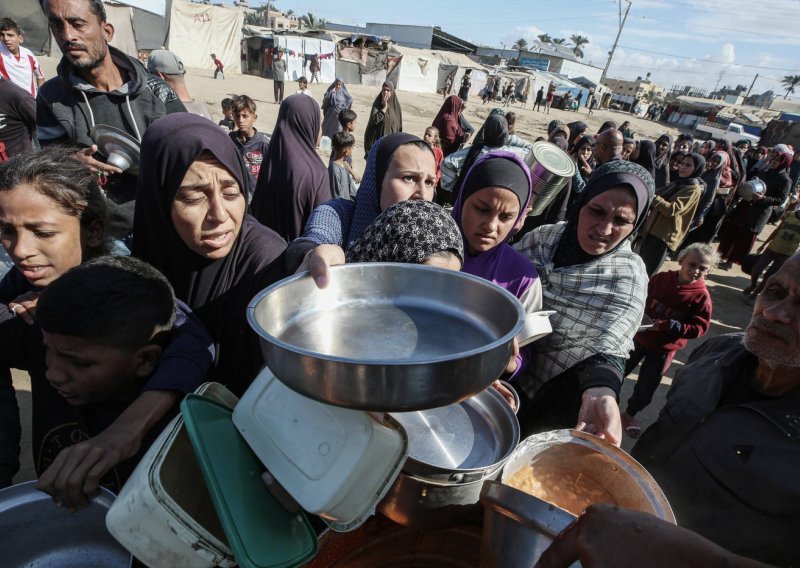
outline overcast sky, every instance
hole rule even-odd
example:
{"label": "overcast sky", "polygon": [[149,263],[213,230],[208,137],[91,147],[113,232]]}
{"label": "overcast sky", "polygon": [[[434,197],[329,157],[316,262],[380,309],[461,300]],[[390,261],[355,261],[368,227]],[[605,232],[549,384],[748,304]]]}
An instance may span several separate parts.
{"label": "overcast sky", "polygon": [[[755,75],[760,74],[752,93],[771,89],[782,96],[785,92],[779,81],[786,75],[800,73],[800,0],[634,0],[608,75],[613,78],[634,79],[651,71],[653,80],[667,88],[675,84],[688,84],[713,89],[724,71],[720,86],[750,85]],[[619,26],[618,0],[472,0],[404,0],[393,2],[382,0],[274,0],[277,7],[284,11],[291,9],[300,14],[311,12],[317,17],[348,24],[372,22],[439,26],[445,31],[478,44],[495,47],[510,46],[520,37],[530,41],[543,32],[568,39],[573,34],[586,35],[591,41],[584,49],[584,60],[602,68]],[[251,0],[251,7],[258,4],[258,0]],[[800,98],[800,88],[794,97]]]}

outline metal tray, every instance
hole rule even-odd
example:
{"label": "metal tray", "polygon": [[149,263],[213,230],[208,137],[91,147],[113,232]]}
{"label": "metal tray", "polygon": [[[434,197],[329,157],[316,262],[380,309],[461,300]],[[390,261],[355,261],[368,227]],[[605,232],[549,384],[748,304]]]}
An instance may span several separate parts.
{"label": "metal tray", "polygon": [[338,406],[375,411],[405,411],[439,407],[463,400],[479,392],[501,375],[510,357],[512,340],[522,327],[525,310],[512,294],[484,279],[458,272],[417,265],[389,263],[366,263],[332,267],[329,287],[319,290],[307,274],[292,276],[260,292],[248,305],[248,322],[259,335],[266,362],[277,377],[292,389],[311,398]]}
{"label": "metal tray", "polygon": [[108,164],[118,167],[122,170],[137,175],[140,159],[140,143],[126,132],[122,130],[108,125],[98,124],[91,129],[90,136],[97,146],[100,153],[106,156]]}

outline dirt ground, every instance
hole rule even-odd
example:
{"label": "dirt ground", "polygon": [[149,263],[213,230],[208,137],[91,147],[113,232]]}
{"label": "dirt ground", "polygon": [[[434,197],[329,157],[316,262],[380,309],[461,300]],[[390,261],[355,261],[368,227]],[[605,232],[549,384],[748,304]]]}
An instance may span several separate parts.
{"label": "dirt ground", "polygon": [[[279,106],[273,102],[272,80],[246,75],[237,76],[230,74],[223,80],[214,80],[211,71],[190,69],[186,78],[190,93],[196,100],[206,103],[216,122],[222,118],[220,100],[235,94],[248,94],[258,104],[256,129],[269,134],[274,126]],[[612,119],[619,123],[629,119],[637,138],[654,139],[665,133],[675,135],[679,131],[668,126],[613,111],[597,110],[589,117],[585,108],[578,112],[553,110],[547,115],[516,104],[508,109],[517,112],[516,134],[533,142],[538,136],[546,136],[546,127],[549,120],[556,119],[566,123],[582,119],[589,127],[589,132],[596,132],[602,122]],[[706,338],[726,333],[742,331],[750,319],[752,308],[745,305],[740,290],[748,285],[748,277],[736,268],[729,271],[716,270],[708,277],[708,285],[713,299],[714,311],[713,323]],[[443,100],[441,95],[412,93],[399,90],[398,94],[403,110],[404,130],[421,136],[433,120]],[[31,405],[30,384],[26,373],[14,372],[14,381],[22,413],[23,431],[21,469],[14,482],[27,481],[35,477],[31,452],[30,411]],[[662,383],[652,404],[637,416],[644,429],[655,420],[675,372],[684,363],[694,347],[704,340],[691,340],[685,350],[678,354]],[[357,145],[361,145],[369,109],[379,89],[352,84],[348,89],[354,100],[353,109],[359,116],[356,135]],[[483,105],[479,97],[472,97],[467,106],[466,115],[477,131],[495,104]],[[46,56],[39,61],[47,78],[54,76],[58,58]],[[632,392],[636,374],[626,379],[621,400],[625,402]],[[310,85],[315,99],[320,103],[327,85],[315,84]],[[363,172],[364,161],[362,152],[354,152],[356,167]],[[633,441],[626,435],[622,446],[627,449],[632,448]],[[677,269],[677,263],[667,261],[664,270]],[[769,225],[761,235],[762,239],[769,235],[775,226]],[[287,83],[286,94],[292,93],[297,89]]]}

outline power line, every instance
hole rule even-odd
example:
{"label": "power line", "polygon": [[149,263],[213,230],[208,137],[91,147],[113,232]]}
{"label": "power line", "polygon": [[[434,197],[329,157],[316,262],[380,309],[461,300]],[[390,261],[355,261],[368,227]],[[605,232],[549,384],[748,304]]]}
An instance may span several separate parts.
{"label": "power line", "polygon": [[705,63],[717,63],[725,65],[732,65],[757,69],[761,69],[783,71],[795,72],[795,69],[784,68],[780,68],[749,64],[737,63],[703,58],[699,58],[692,56],[685,56],[663,52],[628,46],[618,46],[626,49],[670,57],[680,58],[681,59],[694,60]]}

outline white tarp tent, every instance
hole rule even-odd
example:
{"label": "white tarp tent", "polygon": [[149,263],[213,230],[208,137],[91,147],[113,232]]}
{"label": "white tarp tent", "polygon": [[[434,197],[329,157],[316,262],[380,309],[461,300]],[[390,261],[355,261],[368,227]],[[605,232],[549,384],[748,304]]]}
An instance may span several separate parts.
{"label": "white tarp tent", "polygon": [[309,81],[311,77],[309,66],[312,57],[317,54],[320,64],[320,82],[325,83],[332,83],[336,77],[335,48],[334,42],[313,37],[291,36],[274,35],[275,44],[281,48],[287,63],[288,81],[295,81],[304,75]]}
{"label": "white tarp tent", "polygon": [[390,58],[387,75],[387,80],[395,82],[395,87],[399,90],[424,93],[436,93],[439,79],[439,68],[441,61],[433,55],[432,51],[396,45],[392,45],[390,49]]}
{"label": "white tarp tent", "polygon": [[107,20],[114,27],[114,35],[110,44],[133,58],[137,58],[138,54],[133,26],[133,9],[127,6],[105,5]]}
{"label": "white tarp tent", "polygon": [[168,43],[168,49],[176,53],[187,67],[206,69],[212,74],[214,67],[209,54],[213,53],[223,62],[225,73],[241,74],[241,44],[244,13],[236,9],[203,4],[194,4],[178,0],[173,0]]}
{"label": "white tarp tent", "polygon": [[164,17],[166,13],[166,0],[113,0],[113,3],[122,4],[143,10],[150,13]]}

